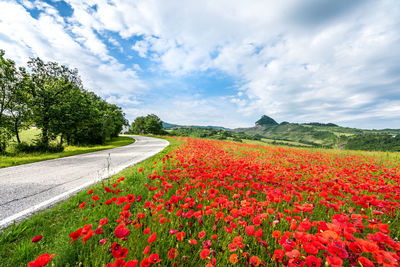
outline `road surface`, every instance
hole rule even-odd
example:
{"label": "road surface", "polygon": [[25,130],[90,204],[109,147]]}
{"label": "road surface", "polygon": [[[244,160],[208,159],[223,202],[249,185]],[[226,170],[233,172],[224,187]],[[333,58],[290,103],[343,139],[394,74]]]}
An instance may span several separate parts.
{"label": "road surface", "polygon": [[51,206],[60,201],[66,199],[77,192],[132,165],[144,160],[158,153],[168,146],[168,141],[162,139],[139,136],[132,136],[136,141],[135,143],[125,146],[107,150],[50,160],[0,169],[0,229],[5,227],[15,221],[20,221],[39,210]]}

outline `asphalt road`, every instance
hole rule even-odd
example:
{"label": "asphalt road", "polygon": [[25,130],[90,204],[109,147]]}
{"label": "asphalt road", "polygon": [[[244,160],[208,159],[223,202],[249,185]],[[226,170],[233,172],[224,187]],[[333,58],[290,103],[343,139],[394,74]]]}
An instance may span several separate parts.
{"label": "asphalt road", "polygon": [[125,146],[107,150],[50,160],[0,169],[0,229],[16,221],[21,221],[39,210],[49,207],[62,200],[66,199],[77,192],[132,165],[144,160],[158,153],[169,145],[168,141],[161,139],[139,136],[132,136],[136,141],[135,143]]}

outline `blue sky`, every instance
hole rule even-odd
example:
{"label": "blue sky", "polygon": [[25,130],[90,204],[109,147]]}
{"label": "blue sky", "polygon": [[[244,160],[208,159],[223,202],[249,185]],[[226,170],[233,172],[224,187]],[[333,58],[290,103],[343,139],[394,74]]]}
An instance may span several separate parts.
{"label": "blue sky", "polygon": [[250,126],[264,113],[279,121],[302,122],[332,122],[344,126],[364,128],[400,128],[400,2],[396,0],[371,1],[323,0],[260,1],[218,0],[168,0],[122,0],[10,1],[0,0],[0,48],[20,65],[25,65],[30,57],[37,56],[49,61],[55,61],[78,69],[86,88],[95,92],[110,102],[120,105],[131,122],[138,116],[154,113],[166,122],[189,125],[216,125],[234,128]]}

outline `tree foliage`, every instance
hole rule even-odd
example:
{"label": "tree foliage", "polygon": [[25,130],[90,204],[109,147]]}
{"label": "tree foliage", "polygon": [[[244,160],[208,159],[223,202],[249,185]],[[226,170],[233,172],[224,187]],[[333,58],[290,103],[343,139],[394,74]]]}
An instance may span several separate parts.
{"label": "tree foliage", "polygon": [[0,153],[3,153],[5,151],[7,142],[13,135],[13,126],[12,119],[10,111],[12,107],[16,97],[18,90],[18,71],[15,65],[14,61],[5,58],[5,52],[2,50],[0,50]]}
{"label": "tree foliage", "polygon": [[132,132],[136,134],[162,134],[164,133],[161,119],[157,116],[153,114],[150,114],[146,116],[137,117],[133,123],[132,124]]}
{"label": "tree foliage", "polygon": [[350,138],[349,139],[345,147],[347,149],[359,150],[380,151],[394,151],[392,152],[400,151],[400,135],[395,136],[387,134],[360,134],[362,135],[357,135]]}
{"label": "tree foliage", "polygon": [[39,58],[31,58],[28,62],[28,69],[22,68],[17,69],[13,61],[4,57],[5,52],[0,49],[0,153],[4,152],[7,142],[15,135],[19,143],[18,132],[23,128],[33,123],[42,131],[38,146],[47,149],[51,140],[59,137],[59,148],[65,140],[70,144],[103,144],[107,139],[118,136],[124,125],[128,123],[121,108],[107,102],[95,94],[84,89],[77,69],[71,69],[56,62],[45,62]]}

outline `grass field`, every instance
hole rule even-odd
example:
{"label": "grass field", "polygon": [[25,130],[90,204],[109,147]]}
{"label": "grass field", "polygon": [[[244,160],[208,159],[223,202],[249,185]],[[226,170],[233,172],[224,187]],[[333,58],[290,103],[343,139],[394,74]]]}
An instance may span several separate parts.
{"label": "grass field", "polygon": [[[25,153],[19,153],[14,151],[10,148],[7,155],[0,155],[0,168],[14,166],[29,163],[51,159],[53,159],[75,155],[109,149],[126,145],[133,143],[134,139],[127,137],[121,136],[108,141],[103,145],[74,146],[65,146],[64,152],[54,153],[47,152]],[[40,133],[40,129],[32,128],[21,132],[20,138],[22,142],[32,143],[32,142]]]}
{"label": "grass field", "polygon": [[311,145],[297,142],[293,141],[277,140],[265,138],[263,138],[259,141],[255,140],[251,140],[243,139],[243,143],[249,144],[260,145],[267,145],[265,144],[271,145],[275,145],[272,143],[277,142],[281,144],[286,144],[290,146],[290,145],[307,147],[311,147]]}
{"label": "grass field", "polygon": [[[381,153],[369,153],[242,144],[221,141],[178,138],[169,138],[170,146],[157,155],[98,184],[51,209],[36,215],[18,225],[11,226],[0,234],[0,266],[22,266],[44,253],[56,253],[49,266],[106,266],[135,266],[136,260],[146,266],[176,266],[289,266],[383,266],[398,266],[400,258],[395,253],[400,250],[399,236],[400,200],[400,165],[397,154]],[[32,238],[43,234],[43,239],[37,243],[31,242]]]}

